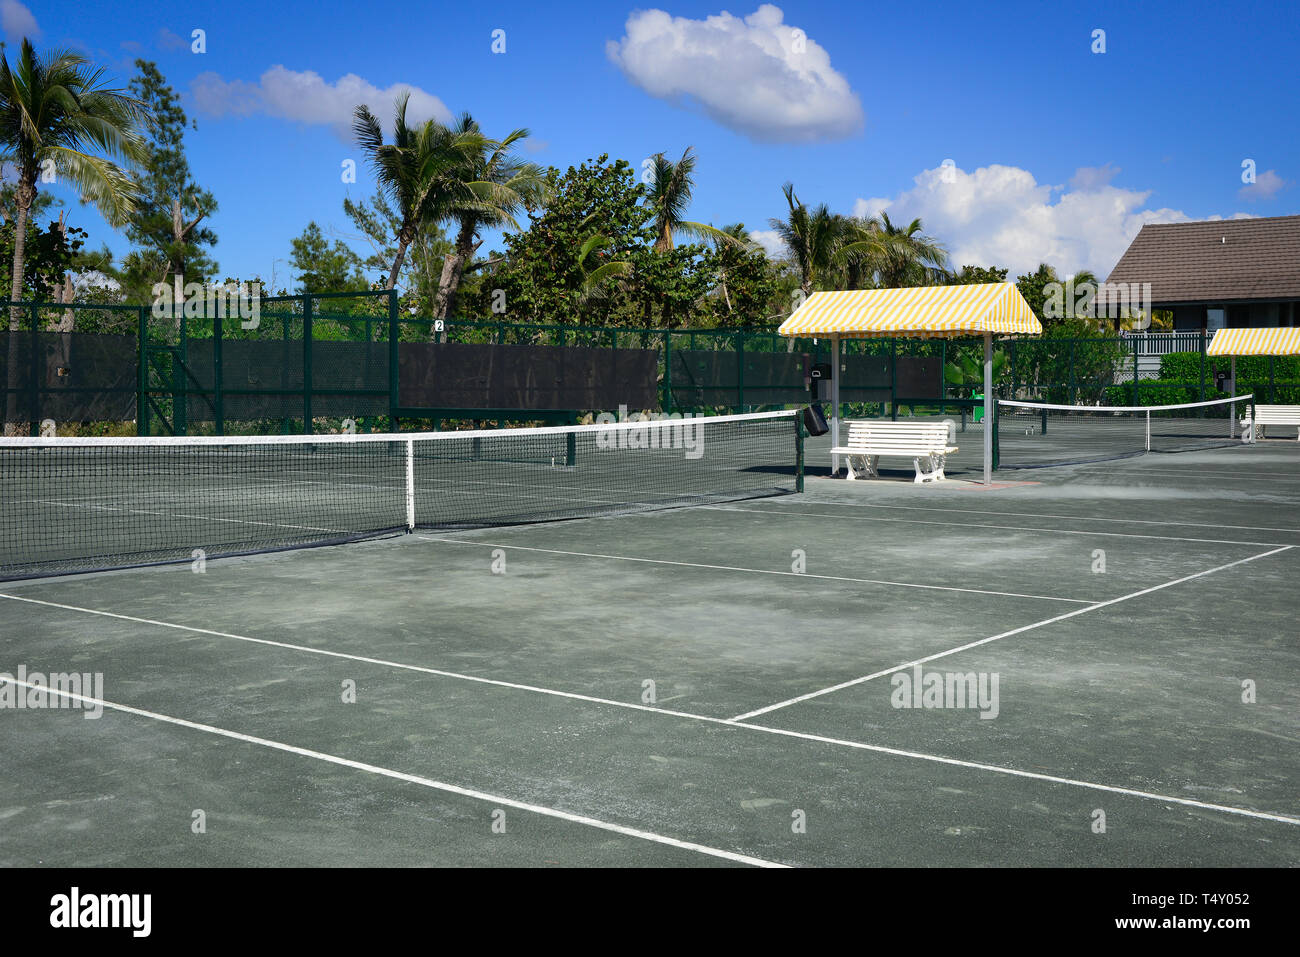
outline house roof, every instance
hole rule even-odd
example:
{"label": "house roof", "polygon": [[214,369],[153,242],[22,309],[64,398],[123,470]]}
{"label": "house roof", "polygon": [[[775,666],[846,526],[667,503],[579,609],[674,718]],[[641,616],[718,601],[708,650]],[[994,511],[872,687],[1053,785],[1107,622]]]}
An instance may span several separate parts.
{"label": "house roof", "polygon": [[1013,283],[1000,283],[907,288],[815,292],[784,321],[778,331],[783,336],[840,336],[845,338],[892,337],[925,338],[947,338],[991,332],[998,335],[1042,335],[1041,324]]}
{"label": "house roof", "polygon": [[1108,277],[1107,283],[1151,283],[1152,302],[1159,304],[1300,298],[1300,215],[1279,217],[1144,225]]}

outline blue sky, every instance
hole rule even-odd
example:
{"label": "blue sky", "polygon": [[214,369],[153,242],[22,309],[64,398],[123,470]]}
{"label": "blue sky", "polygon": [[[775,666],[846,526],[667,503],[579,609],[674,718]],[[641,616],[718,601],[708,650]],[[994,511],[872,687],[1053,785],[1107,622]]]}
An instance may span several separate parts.
{"label": "blue sky", "polygon": [[[1124,3],[647,3],[344,3],[28,2],[0,0],[0,19],[11,56],[19,36],[32,33],[38,47],[71,46],[91,56],[126,84],[137,56],[156,61],[199,127],[186,136],[192,170],[221,206],[211,224],[221,239],[214,253],[223,274],[293,285],[289,243],[312,219],[340,239],[350,235],[340,202],[373,193],[373,183],[345,129],[352,108],[362,99],[387,118],[396,89],[407,87],[426,116],[472,112],[490,136],[524,125],[532,130],[532,160],[563,168],[604,152],[637,165],[657,150],[676,158],[688,144],[700,155],[692,219],[720,224],[742,221],[770,246],[768,218],[784,214],[782,183],[793,180],[800,198],[845,213],[889,212],[895,220],[919,216],[957,261],[1025,270],[1044,260],[1066,273],[1088,267],[1104,276],[1144,222],[1300,213],[1299,20],[1291,4]],[[65,193],[73,221],[120,256],[130,247],[90,210]],[[340,164],[351,157],[360,163],[358,184],[340,182]],[[206,31],[206,53],[190,52],[194,29]],[[505,53],[492,53],[493,30],[504,30]],[[1093,52],[1095,30],[1104,30],[1105,52]],[[1245,161],[1253,162],[1254,184],[1242,182]]]}

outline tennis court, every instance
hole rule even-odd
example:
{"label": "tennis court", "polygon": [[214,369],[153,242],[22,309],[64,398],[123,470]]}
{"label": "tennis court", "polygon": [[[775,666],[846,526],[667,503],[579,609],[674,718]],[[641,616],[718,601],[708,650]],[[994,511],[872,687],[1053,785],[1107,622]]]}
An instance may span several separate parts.
{"label": "tennis court", "polygon": [[[194,470],[196,486],[219,484],[210,510],[181,510],[145,477],[125,485],[121,460],[84,485],[49,488],[40,522],[123,533],[129,527],[176,534],[141,559],[182,563],[0,583],[0,624],[9,689],[33,692],[32,673],[102,673],[102,694],[50,693],[48,701],[104,708],[95,721],[80,707],[4,708],[0,865],[997,866],[1294,866],[1300,863],[1300,655],[1295,624],[1300,551],[1300,442],[1277,441],[1002,474],[981,488],[978,434],[961,435],[944,484],[917,486],[895,460],[872,482],[826,479],[830,441],[807,439],[803,491],[796,492],[795,444],[764,429],[762,440],[727,435],[728,481],[707,452],[687,482],[642,510],[635,501],[673,484],[655,449],[622,448],[601,469],[601,495],[557,507],[565,521],[513,524],[503,502],[574,502],[589,450],[566,443],[521,457],[460,445],[425,483],[418,447],[340,445],[326,478],[304,485],[276,458],[237,478],[207,449]],[[363,530],[364,541],[238,557],[189,559],[202,523],[229,525],[256,501],[242,490],[274,481],[269,521],[311,508],[312,535],[283,544],[321,544]],[[487,509],[507,524],[475,528],[404,526],[406,508]],[[342,519],[365,489],[383,489],[380,516],[361,529]],[[514,468],[536,476],[512,492],[499,486]],[[55,549],[37,557],[66,572],[70,556]],[[72,522],[69,503],[101,517]]]}

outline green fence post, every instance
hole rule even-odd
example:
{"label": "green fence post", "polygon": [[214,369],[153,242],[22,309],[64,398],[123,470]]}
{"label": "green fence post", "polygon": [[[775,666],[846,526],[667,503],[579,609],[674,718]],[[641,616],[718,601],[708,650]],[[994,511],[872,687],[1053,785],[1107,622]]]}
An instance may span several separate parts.
{"label": "green fence post", "polygon": [[224,436],[223,373],[222,348],[223,330],[223,325],[220,313],[224,308],[214,310],[213,329],[213,376],[215,433]]}
{"label": "green fence post", "polygon": [[1203,324],[1200,333],[1200,374],[1199,393],[1200,401],[1205,401],[1206,395],[1206,370],[1207,348],[1206,329]]}
{"label": "green fence post", "polygon": [[396,289],[388,290],[388,338],[389,418],[389,432],[399,432],[398,421],[399,395],[399,310]]}
{"label": "green fence post", "polygon": [[1068,385],[1068,404],[1073,405],[1077,405],[1077,385],[1076,372],[1077,348],[1077,339],[1071,337],[1070,342],[1070,347],[1068,368],[1069,372]]}
{"label": "green fence post", "polygon": [[671,414],[673,408],[671,362],[671,330],[664,330],[664,347],[663,351],[664,361],[663,395],[662,403],[664,414]]}
{"label": "green fence post", "polygon": [[1275,404],[1277,401],[1276,395],[1275,372],[1275,356],[1269,355],[1269,402]]}
{"label": "green fence post", "polygon": [[139,345],[138,386],[136,418],[137,436],[149,435],[148,412],[148,308],[141,305],[138,309],[138,331]]}
{"label": "green fence post", "polygon": [[891,420],[896,421],[898,417],[897,396],[897,338],[890,338],[890,410]]}
{"label": "green fence post", "polygon": [[311,298],[309,294],[303,294],[303,359],[302,363],[303,379],[303,434],[313,434],[312,397],[312,311]]}
{"label": "green fence post", "polygon": [[744,402],[744,352],[745,332],[737,332],[736,341],[737,365],[737,387],[738,403],[736,411],[741,414],[745,411]]}
{"label": "green fence post", "polygon": [[29,427],[31,436],[38,436],[40,424],[40,383],[43,373],[40,351],[39,328],[39,317],[37,305],[33,302],[29,308],[31,325],[30,392],[30,420]]}
{"label": "green fence post", "polygon": [[189,387],[186,378],[188,371],[188,328],[182,304],[173,303],[173,309],[178,312],[176,319],[179,324],[179,330],[177,351],[173,358],[173,391],[174,399],[172,431],[174,435],[188,435],[188,401]]}
{"label": "green fence post", "polygon": [[1140,362],[1138,348],[1134,345],[1129,345],[1132,352],[1133,385],[1134,403],[1135,406],[1142,406],[1140,390]]}

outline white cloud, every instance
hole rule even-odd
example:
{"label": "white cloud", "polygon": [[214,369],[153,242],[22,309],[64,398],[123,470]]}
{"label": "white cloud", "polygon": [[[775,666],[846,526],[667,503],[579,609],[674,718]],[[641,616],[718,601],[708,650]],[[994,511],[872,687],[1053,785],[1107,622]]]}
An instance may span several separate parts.
{"label": "white cloud", "polygon": [[35,39],[41,35],[41,31],[34,15],[29,8],[16,0],[0,0],[0,27],[8,39],[15,42],[19,41],[24,37]]}
{"label": "white cloud", "polygon": [[1079,190],[1092,190],[1107,186],[1122,169],[1108,163],[1100,167],[1079,167],[1069,183],[1072,187]]}
{"label": "white cloud", "polygon": [[766,254],[772,258],[781,258],[787,255],[788,250],[778,233],[774,230],[750,230],[748,235],[751,240],[763,248]]}
{"label": "white cloud", "polygon": [[1248,201],[1270,200],[1290,183],[1277,174],[1275,170],[1270,169],[1258,175],[1255,183],[1242,187],[1238,192],[1238,198]]}
{"label": "white cloud", "polygon": [[190,42],[164,26],[158,30],[157,37],[157,41],[160,48],[164,50],[187,50],[190,46]]}
{"label": "white cloud", "polygon": [[760,142],[809,142],[839,139],[859,132],[864,122],[861,104],[845,78],[831,67],[829,53],[799,29],[783,23],[783,10],[765,3],[743,20],[726,12],[700,20],[676,17],[658,9],[633,12],[627,20],[623,40],[607,42],[606,53],[631,81],[656,99],[696,106],[718,123]]}
{"label": "white cloud", "polygon": [[1074,190],[1038,183],[1029,171],[1011,166],[993,165],[968,172],[958,169],[948,171],[952,182],[944,183],[940,168],[926,170],[914,178],[915,186],[891,198],[874,197],[855,201],[854,216],[869,216],[885,210],[896,225],[920,217],[925,232],[946,244],[954,268],[965,264],[1010,267],[1012,276],[1033,270],[1041,261],[1052,265],[1064,276],[1087,268],[1104,280],[1144,223],[1188,221],[1192,218],[1178,209],[1145,207],[1151,193],[1110,185],[1109,167],[1081,169],[1074,175]]}
{"label": "white cloud", "polygon": [[353,112],[362,103],[390,130],[395,100],[401,91],[410,91],[406,122],[412,124],[433,118],[445,123],[452,121],[452,114],[438,97],[407,84],[397,84],[381,89],[354,74],[346,74],[331,84],[313,71],[291,71],[280,64],[266,71],[256,83],[239,80],[226,81],[216,72],[205,72],[194,79],[192,89],[199,110],[213,116],[263,114],[306,124],[330,126],[343,140],[350,140]]}

